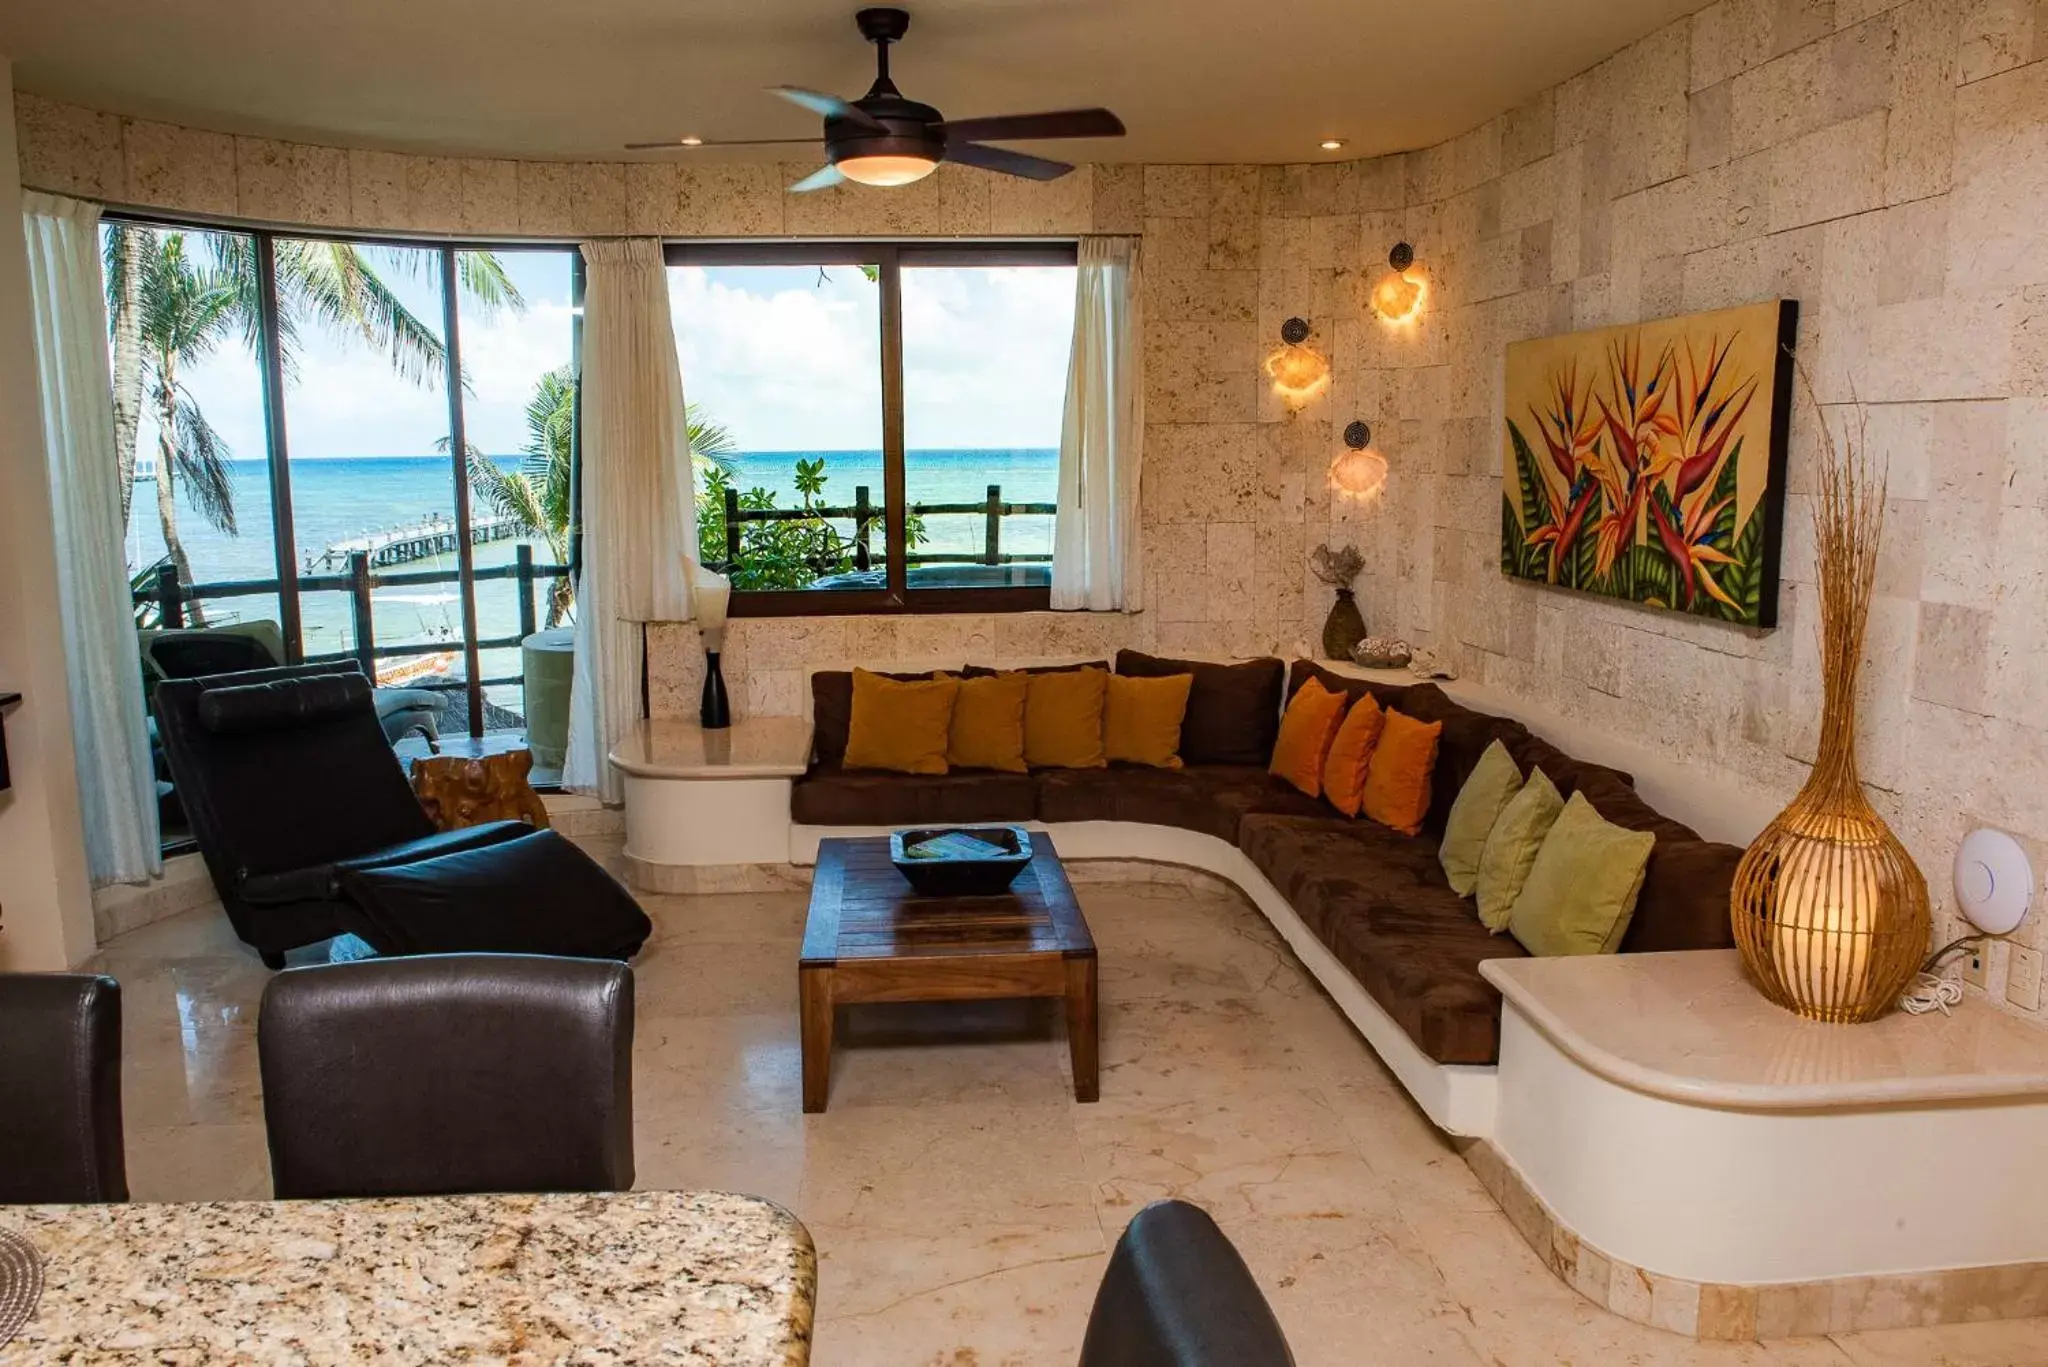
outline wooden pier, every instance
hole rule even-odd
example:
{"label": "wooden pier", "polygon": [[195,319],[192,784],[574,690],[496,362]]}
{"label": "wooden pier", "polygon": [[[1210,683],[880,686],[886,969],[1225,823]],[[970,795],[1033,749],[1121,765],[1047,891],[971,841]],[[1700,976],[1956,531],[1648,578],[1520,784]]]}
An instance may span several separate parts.
{"label": "wooden pier", "polygon": [[[307,555],[303,569],[308,574],[346,567],[352,555],[363,552],[372,568],[390,567],[440,555],[452,554],[457,550],[458,532],[453,519],[435,514],[419,522],[405,526],[375,532],[330,545],[320,553]],[[499,514],[471,519],[471,544],[478,545],[523,535],[524,527],[514,519]]]}

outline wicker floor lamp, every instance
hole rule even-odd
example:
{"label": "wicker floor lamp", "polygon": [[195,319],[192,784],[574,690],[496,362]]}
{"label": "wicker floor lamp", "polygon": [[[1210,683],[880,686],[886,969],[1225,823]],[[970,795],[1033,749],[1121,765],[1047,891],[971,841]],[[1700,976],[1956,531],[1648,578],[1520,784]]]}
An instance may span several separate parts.
{"label": "wicker floor lamp", "polygon": [[1801,370],[1802,388],[1821,428],[1822,453],[1815,497],[1823,699],[1821,733],[1816,761],[1804,788],[1747,848],[1730,892],[1734,934],[1752,978],[1767,998],[1807,1018],[1831,1022],[1865,1022],[1887,1013],[1913,978],[1929,946],[1929,904],[1925,879],[1900,841],[1870,805],[1858,776],[1855,753],[1857,684],[1883,526],[1886,479],[1872,469],[1862,434],[1837,444]]}

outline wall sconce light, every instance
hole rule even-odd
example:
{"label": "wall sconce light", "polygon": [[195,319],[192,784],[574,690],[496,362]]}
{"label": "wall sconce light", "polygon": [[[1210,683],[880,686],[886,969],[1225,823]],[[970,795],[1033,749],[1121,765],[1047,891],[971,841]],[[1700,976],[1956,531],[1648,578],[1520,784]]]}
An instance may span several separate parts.
{"label": "wall sconce light", "polygon": [[1386,322],[1397,325],[1408,323],[1418,315],[1427,293],[1427,280],[1408,273],[1414,262],[1414,250],[1410,244],[1401,241],[1390,251],[1388,260],[1391,270],[1374,289],[1371,299],[1372,308]]}
{"label": "wall sconce light", "polygon": [[1371,429],[1364,421],[1353,420],[1345,429],[1343,436],[1348,450],[1334,460],[1328,474],[1329,487],[1339,496],[1356,502],[1367,502],[1377,497],[1384,488],[1390,470],[1385,458],[1371,449]]}
{"label": "wall sconce light", "polygon": [[1265,373],[1272,379],[1275,391],[1290,402],[1298,405],[1315,396],[1328,384],[1330,369],[1328,360],[1306,344],[1310,331],[1309,323],[1298,317],[1290,317],[1282,325],[1281,334],[1283,345],[1267,355],[1264,362]]}

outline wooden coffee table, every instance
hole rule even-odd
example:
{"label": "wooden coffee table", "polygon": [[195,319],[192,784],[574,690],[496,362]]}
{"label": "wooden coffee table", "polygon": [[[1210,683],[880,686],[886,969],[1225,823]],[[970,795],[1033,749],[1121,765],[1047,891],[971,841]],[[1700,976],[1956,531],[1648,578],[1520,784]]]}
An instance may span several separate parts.
{"label": "wooden coffee table", "polygon": [[835,1006],[846,1003],[960,1001],[1007,998],[1064,998],[1076,1100],[1090,1103],[1098,1098],[1097,961],[1094,942],[1050,837],[1033,831],[1034,858],[1006,893],[992,896],[919,897],[891,863],[887,838],[821,840],[799,969],[804,1112],[826,1110]]}

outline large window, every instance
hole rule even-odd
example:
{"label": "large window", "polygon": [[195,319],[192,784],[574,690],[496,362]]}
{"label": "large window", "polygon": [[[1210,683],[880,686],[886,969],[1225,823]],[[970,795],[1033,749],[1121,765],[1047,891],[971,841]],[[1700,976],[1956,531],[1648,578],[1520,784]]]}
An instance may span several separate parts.
{"label": "large window", "polygon": [[119,448],[132,469],[128,548],[139,629],[201,627],[255,636],[284,661],[355,658],[382,688],[427,688],[443,694],[442,736],[526,736],[522,639],[571,620],[575,340],[580,266],[573,248],[522,245],[493,248],[212,230],[114,218],[104,228]]}
{"label": "large window", "polygon": [[1047,606],[1059,438],[1072,327],[1075,252],[1070,244],[853,244],[672,244],[669,249],[672,309],[698,472],[700,554],[732,575],[739,614],[1035,609]]}

